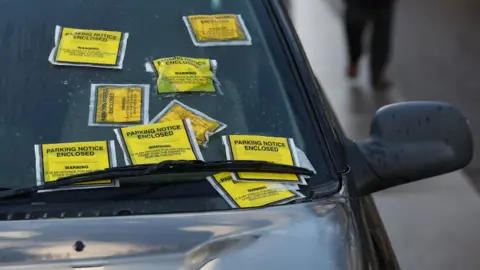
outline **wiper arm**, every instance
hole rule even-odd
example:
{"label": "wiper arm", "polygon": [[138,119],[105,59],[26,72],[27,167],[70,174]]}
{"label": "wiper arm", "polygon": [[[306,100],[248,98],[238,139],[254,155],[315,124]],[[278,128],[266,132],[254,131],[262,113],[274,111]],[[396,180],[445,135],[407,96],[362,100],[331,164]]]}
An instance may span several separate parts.
{"label": "wiper arm", "polygon": [[311,176],[314,172],[305,168],[262,161],[212,161],[182,160],[180,161],[165,161],[155,164],[132,165],[128,166],[110,168],[61,178],[53,182],[48,182],[41,185],[29,187],[0,191],[0,199],[16,196],[34,193],[40,190],[56,189],[61,187],[98,180],[145,176],[150,175],[196,173],[208,172],[209,173],[232,172],[252,172],[275,173],[284,173]]}

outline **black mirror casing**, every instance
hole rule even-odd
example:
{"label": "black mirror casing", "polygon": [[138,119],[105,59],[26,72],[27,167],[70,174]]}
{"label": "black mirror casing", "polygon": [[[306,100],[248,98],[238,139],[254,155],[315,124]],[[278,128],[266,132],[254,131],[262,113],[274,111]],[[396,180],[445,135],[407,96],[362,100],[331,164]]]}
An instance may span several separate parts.
{"label": "black mirror casing", "polygon": [[473,140],[468,121],[464,115],[456,108],[448,104],[437,102],[405,102],[385,106],[377,111],[371,123],[370,137],[365,140],[354,142],[351,146],[353,150],[353,159],[357,161],[359,175],[355,178],[355,185],[359,195],[364,195],[395,186],[451,172],[463,168],[469,164],[473,155]]}

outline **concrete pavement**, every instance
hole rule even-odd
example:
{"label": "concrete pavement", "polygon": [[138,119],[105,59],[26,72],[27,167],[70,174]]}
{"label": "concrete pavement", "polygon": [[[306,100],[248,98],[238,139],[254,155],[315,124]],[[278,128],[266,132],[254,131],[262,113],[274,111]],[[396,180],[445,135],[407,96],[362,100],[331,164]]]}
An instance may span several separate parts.
{"label": "concrete pavement", "polygon": [[[395,47],[392,64],[391,73],[401,88],[401,92],[407,99],[430,100],[437,100],[451,103],[461,109],[469,119],[475,138],[480,138],[480,115],[478,105],[480,98],[480,76],[478,76],[478,66],[480,62],[480,36],[477,28],[480,23],[480,2],[476,0],[402,0],[397,2],[397,11],[394,41]],[[480,144],[477,143],[474,148],[474,159],[465,171],[480,192]]]}
{"label": "concrete pavement", "polygon": [[[374,197],[400,263],[402,269],[413,269],[431,270],[453,269],[474,270],[479,269],[480,257],[476,255],[480,249],[480,234],[476,233],[476,228],[480,228],[480,199],[472,187],[468,178],[460,171],[443,176],[426,180],[377,193]],[[385,93],[374,93],[369,90],[367,84],[367,74],[363,73],[357,82],[350,82],[345,79],[344,74],[346,59],[344,38],[340,15],[342,6],[335,0],[291,0],[291,15],[300,38],[315,72],[346,132],[353,139],[360,139],[367,136],[371,118],[376,109],[385,104],[403,100],[403,92],[401,87]],[[411,65],[419,64],[412,61]],[[397,86],[403,85],[399,81]]]}

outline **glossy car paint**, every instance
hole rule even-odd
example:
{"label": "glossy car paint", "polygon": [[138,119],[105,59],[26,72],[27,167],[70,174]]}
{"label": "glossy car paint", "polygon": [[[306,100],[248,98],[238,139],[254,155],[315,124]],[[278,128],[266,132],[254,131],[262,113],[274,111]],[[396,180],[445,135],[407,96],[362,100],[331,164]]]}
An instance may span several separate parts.
{"label": "glossy car paint", "polygon": [[[1,269],[28,269],[33,266],[37,269],[68,269],[74,267],[85,267],[102,266],[106,269],[203,269],[269,269],[325,269],[334,270],[361,269],[365,259],[359,241],[358,229],[349,201],[340,196],[336,196],[329,199],[309,203],[260,209],[205,213],[201,214],[181,214],[78,219],[19,221],[9,221],[0,223],[0,247]],[[80,252],[77,247],[80,240],[84,247]],[[207,268],[206,264],[215,264],[215,268]]]}

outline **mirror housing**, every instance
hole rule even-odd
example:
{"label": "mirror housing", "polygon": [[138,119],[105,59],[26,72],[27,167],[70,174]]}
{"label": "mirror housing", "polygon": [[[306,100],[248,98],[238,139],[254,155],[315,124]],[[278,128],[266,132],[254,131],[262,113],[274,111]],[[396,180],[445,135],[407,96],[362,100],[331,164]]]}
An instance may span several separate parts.
{"label": "mirror housing", "polygon": [[463,168],[469,164],[473,155],[473,140],[468,121],[464,115],[456,108],[448,104],[437,102],[404,102],[385,106],[377,111],[371,123],[370,137],[364,140],[354,142],[356,161],[361,161],[359,175],[355,177],[355,185],[359,195],[365,195],[388,188],[423,179],[444,174]]}

